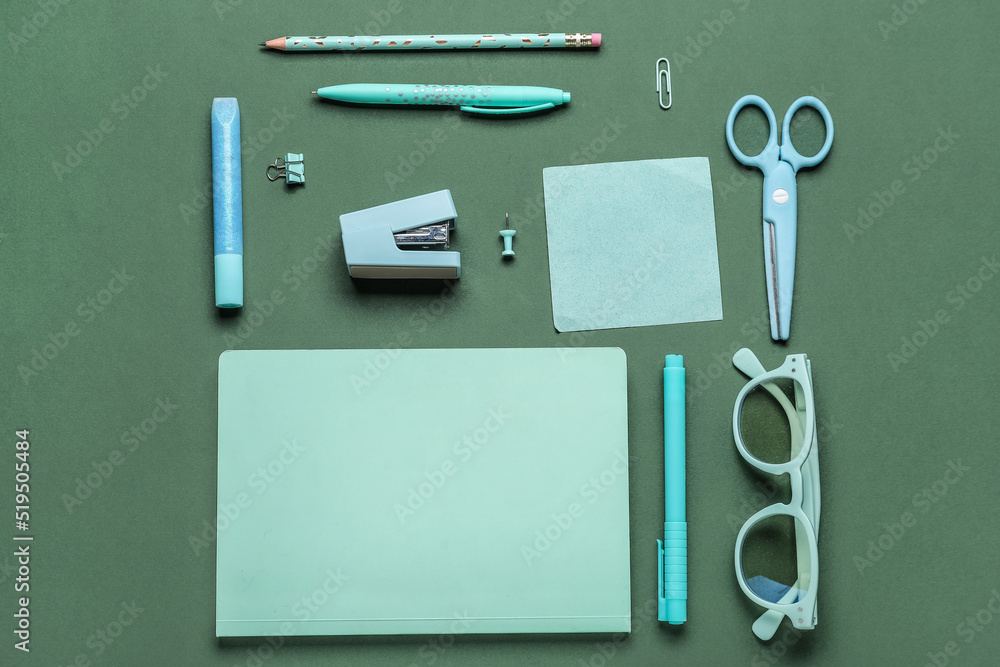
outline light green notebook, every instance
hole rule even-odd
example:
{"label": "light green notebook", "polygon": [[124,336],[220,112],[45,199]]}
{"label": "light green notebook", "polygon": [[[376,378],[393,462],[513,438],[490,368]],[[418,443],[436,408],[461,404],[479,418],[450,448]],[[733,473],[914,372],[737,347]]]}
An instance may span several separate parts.
{"label": "light green notebook", "polygon": [[220,356],[217,602],[217,636],[611,632],[630,631],[628,467],[625,353],[618,348],[229,351]]}

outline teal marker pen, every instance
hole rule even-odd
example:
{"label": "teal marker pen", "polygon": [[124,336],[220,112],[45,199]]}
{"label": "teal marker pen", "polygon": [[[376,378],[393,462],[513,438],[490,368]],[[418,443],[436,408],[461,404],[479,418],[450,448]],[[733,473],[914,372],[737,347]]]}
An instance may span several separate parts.
{"label": "teal marker pen", "polygon": [[570,102],[571,94],[558,89],[532,86],[420,84],[344,84],[321,88],[313,92],[324,98],[344,103],[383,105],[434,105],[457,106],[464,112],[486,114],[514,114],[545,110]]}
{"label": "teal marker pen", "polygon": [[658,620],[677,625],[686,622],[687,582],[687,537],[685,483],[685,374],[682,355],[666,355],[663,374],[664,394],[664,460],[665,506],[664,539],[658,542]]}

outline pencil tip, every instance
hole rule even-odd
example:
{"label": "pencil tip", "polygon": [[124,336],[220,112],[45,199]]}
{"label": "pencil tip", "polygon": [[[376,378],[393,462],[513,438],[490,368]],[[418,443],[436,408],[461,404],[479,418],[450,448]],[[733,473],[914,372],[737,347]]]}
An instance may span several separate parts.
{"label": "pencil tip", "polygon": [[261,42],[263,43],[258,43],[260,44],[258,45],[263,47],[267,45],[266,42]]}

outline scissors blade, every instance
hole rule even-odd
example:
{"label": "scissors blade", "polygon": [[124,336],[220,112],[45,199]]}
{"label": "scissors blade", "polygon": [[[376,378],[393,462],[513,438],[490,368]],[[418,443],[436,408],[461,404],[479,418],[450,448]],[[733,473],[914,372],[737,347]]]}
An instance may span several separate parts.
{"label": "scissors blade", "polygon": [[777,224],[765,217],[763,221],[763,234],[765,281],[770,324],[770,333],[773,340],[778,341],[782,340],[781,311],[780,281],[779,276],[778,241]]}
{"label": "scissors blade", "polygon": [[771,322],[776,326],[777,332],[777,336],[775,340],[781,339],[781,323],[780,312],[778,271],[776,258],[777,252],[776,246],[775,225],[771,222],[766,222],[769,231],[770,253],[770,267],[773,302],[773,307],[771,313]]}
{"label": "scissors blade", "polygon": [[772,337],[775,341],[787,340],[789,336],[794,277],[797,217],[797,198],[794,173],[788,163],[780,161],[774,169],[765,172],[763,195],[764,242],[768,283],[768,297],[771,309]]}

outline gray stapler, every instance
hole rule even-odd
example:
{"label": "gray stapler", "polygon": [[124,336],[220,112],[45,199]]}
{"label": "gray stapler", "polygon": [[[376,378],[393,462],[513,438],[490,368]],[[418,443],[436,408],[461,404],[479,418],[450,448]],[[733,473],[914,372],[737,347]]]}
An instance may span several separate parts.
{"label": "gray stapler", "polygon": [[356,278],[416,278],[453,279],[460,277],[460,253],[453,251],[438,250],[434,248],[448,248],[450,233],[455,227],[457,215],[449,189],[431,193],[342,215],[340,221],[345,255],[350,275]]}

